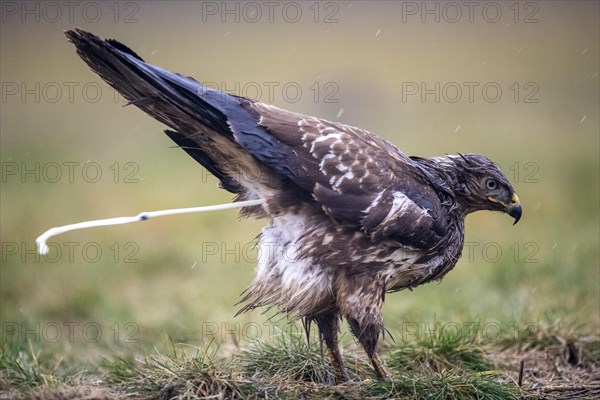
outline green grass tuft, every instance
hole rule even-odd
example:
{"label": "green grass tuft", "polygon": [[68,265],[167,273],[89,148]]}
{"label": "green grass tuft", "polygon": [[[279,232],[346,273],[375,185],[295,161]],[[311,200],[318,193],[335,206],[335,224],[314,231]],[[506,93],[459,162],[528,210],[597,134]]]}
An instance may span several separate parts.
{"label": "green grass tuft", "polygon": [[395,371],[420,371],[425,368],[433,372],[440,372],[447,369],[460,368],[472,371],[486,371],[492,368],[491,364],[485,357],[483,348],[477,343],[477,339],[472,332],[466,329],[459,329],[455,331],[439,329],[429,331],[422,330],[418,332],[414,342],[403,342],[397,345],[390,353],[388,364]]}
{"label": "green grass tuft", "polygon": [[59,382],[59,378],[57,374],[58,362],[53,368],[50,364],[51,361],[47,354],[39,350],[34,350],[32,343],[19,343],[13,340],[2,342],[0,349],[0,389],[5,390],[9,388],[18,388],[23,389],[32,388],[44,384]]}
{"label": "green grass tuft", "polygon": [[424,399],[460,399],[479,399],[502,400],[519,399],[522,395],[518,387],[509,381],[499,373],[491,372],[468,372],[457,370],[444,370],[436,373],[407,373],[396,376],[393,380],[376,382],[367,388],[366,395],[370,397],[385,398]]}
{"label": "green grass tuft", "polygon": [[277,377],[284,380],[310,382],[328,384],[335,380],[330,366],[318,345],[313,342],[307,343],[306,338],[299,334],[281,335],[274,336],[274,341],[257,341],[236,358],[244,375],[253,378]]}

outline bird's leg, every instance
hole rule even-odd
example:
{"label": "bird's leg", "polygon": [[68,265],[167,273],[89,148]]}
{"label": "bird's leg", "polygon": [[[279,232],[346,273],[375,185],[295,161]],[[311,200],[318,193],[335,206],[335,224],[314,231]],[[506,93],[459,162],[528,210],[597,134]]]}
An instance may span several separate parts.
{"label": "bird's leg", "polygon": [[366,324],[362,327],[357,319],[351,317],[347,317],[352,332],[364,349],[371,362],[377,377],[382,380],[389,379],[389,375],[383,366],[379,357],[376,351],[376,347],[379,336],[382,329],[382,326],[378,324]]}
{"label": "bird's leg", "polygon": [[371,357],[371,362],[376,374],[377,378],[383,380],[389,380],[390,378],[389,374],[388,374],[383,365],[376,351],[374,351],[372,359]]}
{"label": "bird's leg", "polygon": [[389,376],[382,364],[380,359],[376,352],[376,348],[380,333],[383,331],[383,326],[382,309],[385,292],[385,284],[367,275],[350,276],[349,278],[343,281],[340,291],[343,295],[338,298],[344,300],[340,302],[340,309],[341,313],[348,321],[351,331],[364,349],[379,379],[389,379]]}
{"label": "bird's leg", "polygon": [[317,323],[320,333],[322,342],[323,340],[327,347],[331,363],[334,369],[336,384],[347,382],[349,378],[340,353],[338,341],[339,321],[339,316],[335,313],[329,313],[327,314],[322,314],[314,317],[314,321]]}

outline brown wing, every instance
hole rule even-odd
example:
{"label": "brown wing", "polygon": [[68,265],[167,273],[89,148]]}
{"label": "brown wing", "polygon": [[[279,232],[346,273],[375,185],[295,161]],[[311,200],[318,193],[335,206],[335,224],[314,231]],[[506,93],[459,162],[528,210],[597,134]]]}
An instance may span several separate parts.
{"label": "brown wing", "polygon": [[234,127],[234,138],[256,157],[310,193],[328,215],[337,220],[358,224],[375,239],[394,239],[404,244],[420,247],[428,247],[434,244],[445,231],[445,220],[433,179],[416,163],[390,143],[379,137],[361,129],[291,112],[261,103],[244,102],[243,106],[251,109],[258,114],[258,125],[264,129],[264,133],[254,130],[250,132]]}

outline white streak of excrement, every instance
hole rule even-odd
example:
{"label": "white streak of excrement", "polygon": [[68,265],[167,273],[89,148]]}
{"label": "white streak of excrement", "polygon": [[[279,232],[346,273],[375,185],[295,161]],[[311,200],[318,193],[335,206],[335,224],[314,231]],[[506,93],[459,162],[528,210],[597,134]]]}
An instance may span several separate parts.
{"label": "white streak of excrement", "polygon": [[38,252],[43,255],[48,254],[49,248],[46,241],[53,236],[75,230],[83,229],[101,226],[107,226],[131,223],[133,222],[144,221],[148,219],[162,216],[182,214],[214,211],[258,205],[265,203],[263,199],[258,199],[217,205],[197,207],[173,209],[146,212],[142,212],[135,216],[127,217],[120,217],[97,220],[88,221],[51,228],[38,237],[36,241]]}

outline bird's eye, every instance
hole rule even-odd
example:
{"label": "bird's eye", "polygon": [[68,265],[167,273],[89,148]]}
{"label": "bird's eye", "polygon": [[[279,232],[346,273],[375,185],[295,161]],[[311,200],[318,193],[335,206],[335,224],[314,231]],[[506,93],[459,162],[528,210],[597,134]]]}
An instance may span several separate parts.
{"label": "bird's eye", "polygon": [[497,189],[498,185],[498,183],[493,179],[488,179],[486,182],[486,186],[488,190],[493,190]]}

